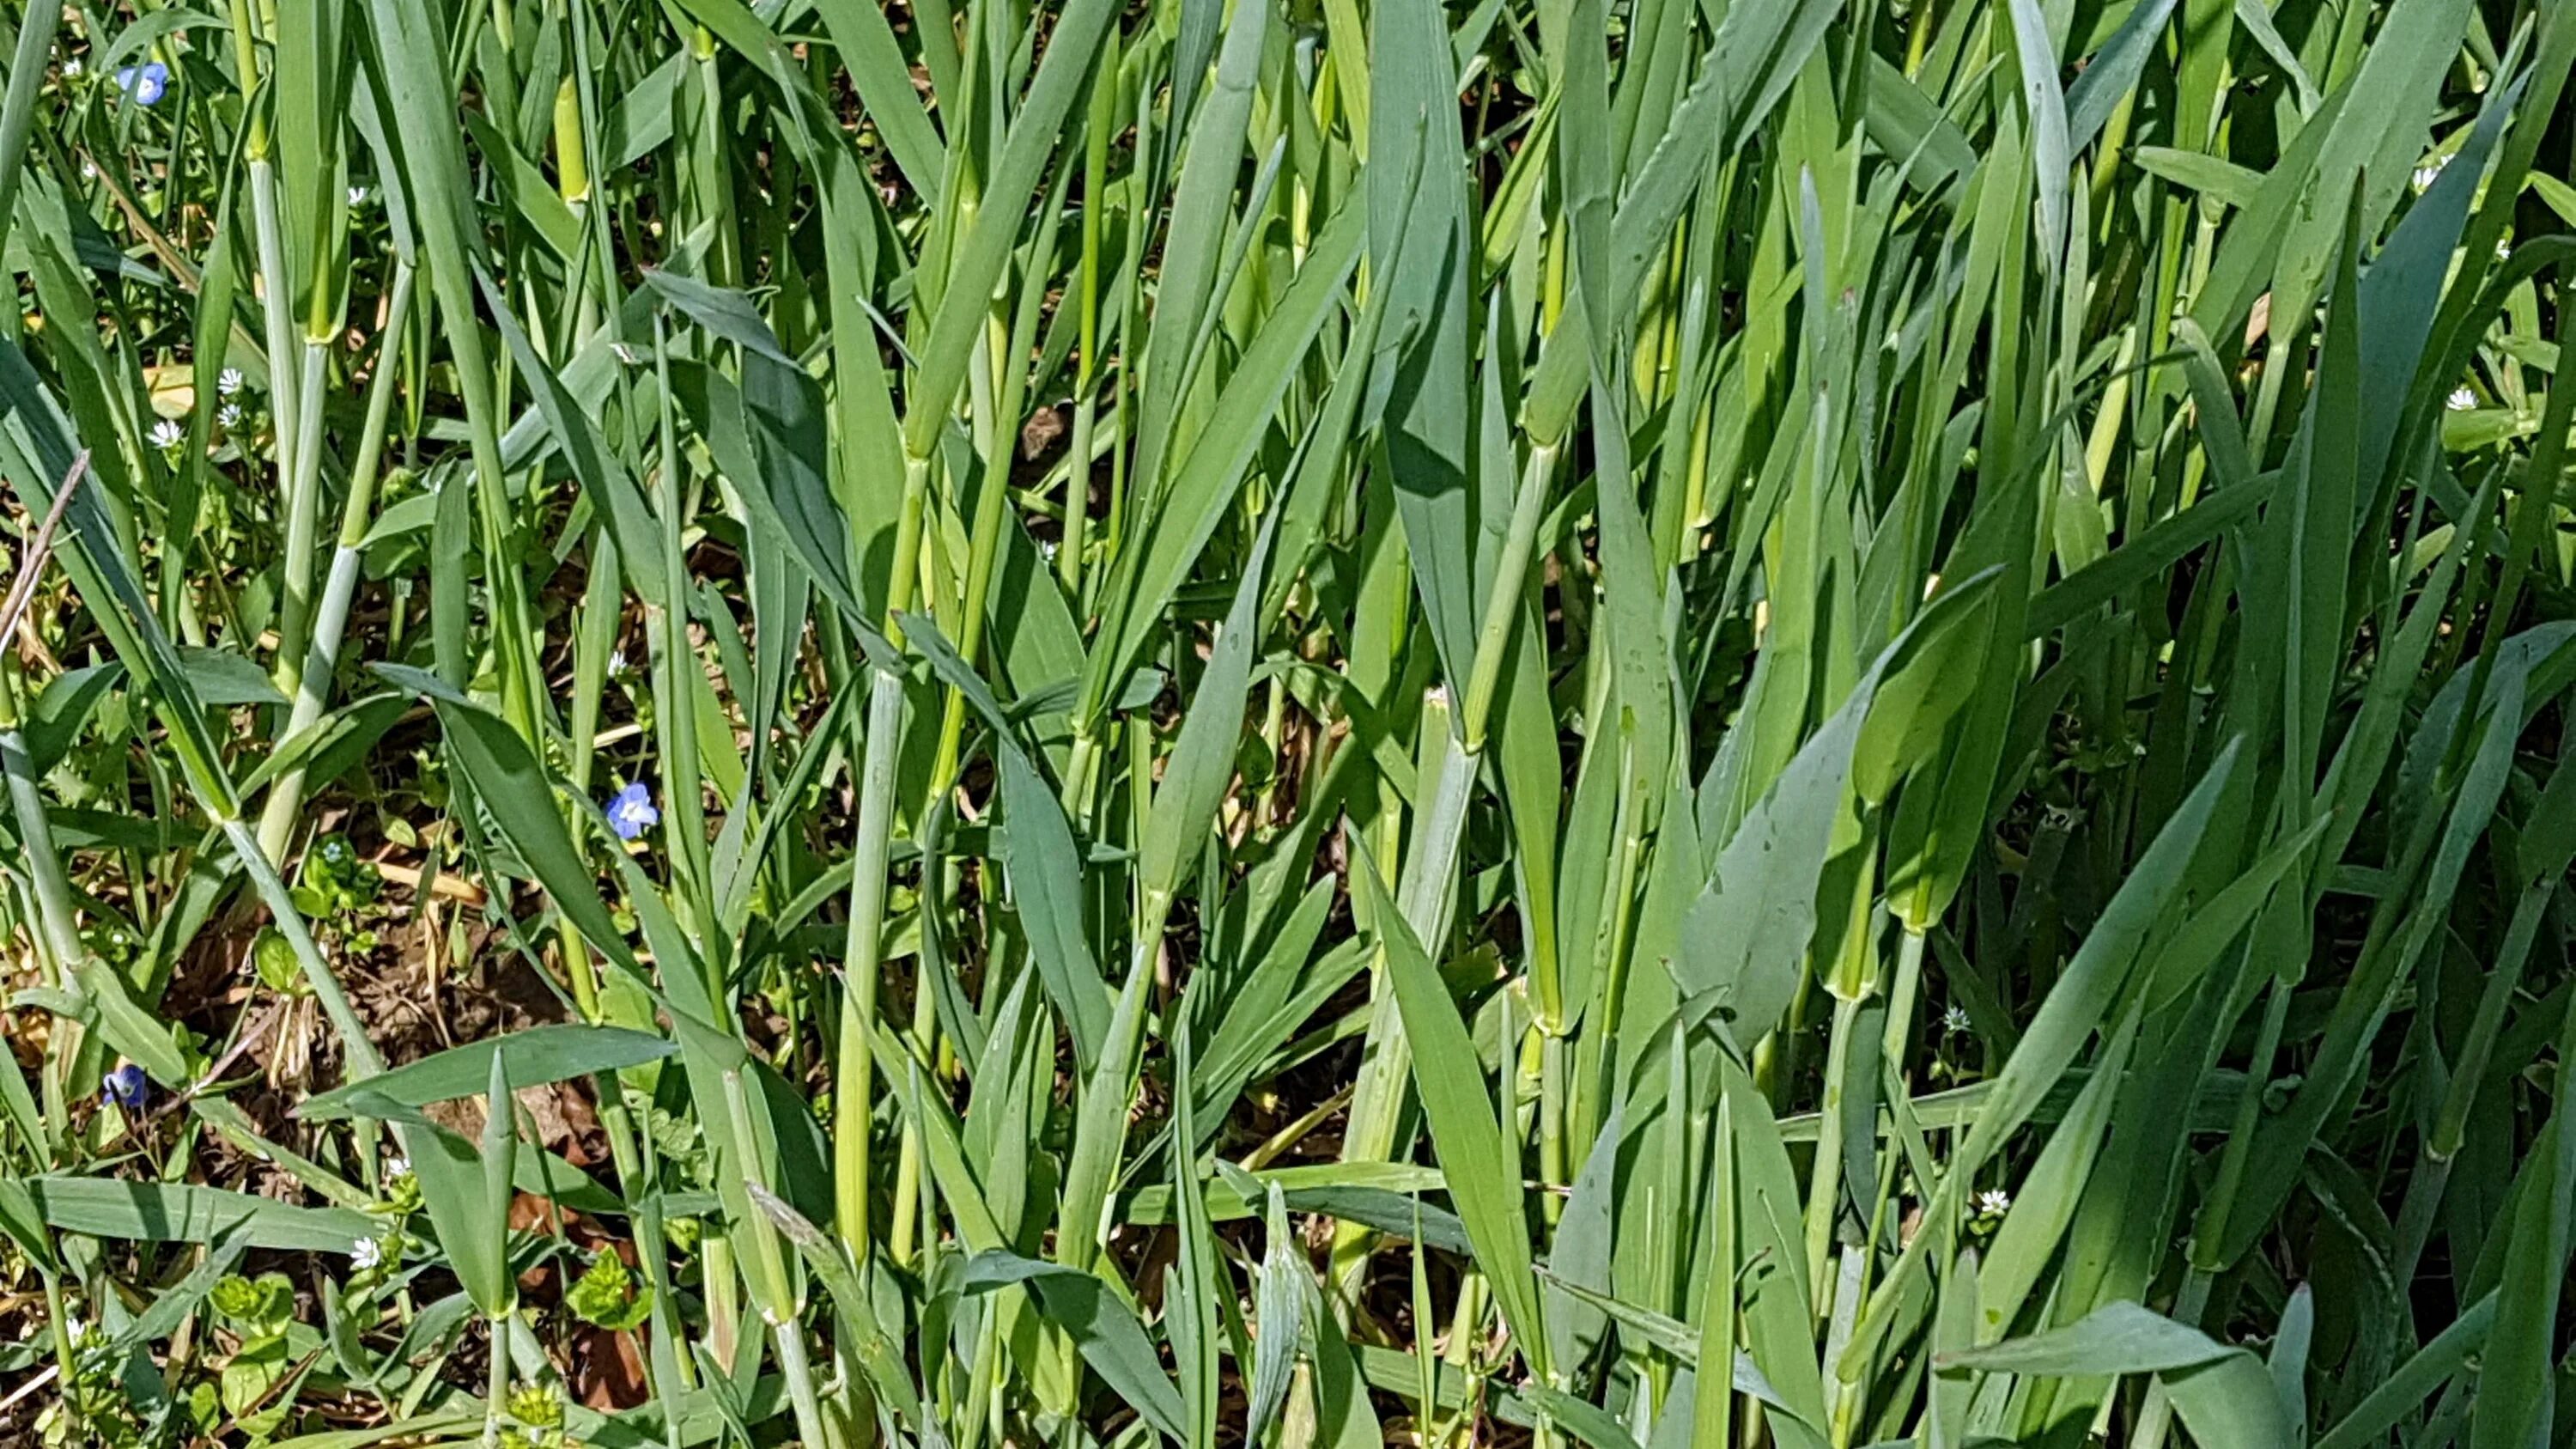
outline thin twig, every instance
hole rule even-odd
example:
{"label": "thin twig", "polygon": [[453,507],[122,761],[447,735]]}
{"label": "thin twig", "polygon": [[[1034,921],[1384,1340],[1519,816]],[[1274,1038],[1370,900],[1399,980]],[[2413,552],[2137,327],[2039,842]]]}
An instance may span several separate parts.
{"label": "thin twig", "polygon": [[43,1371],[19,1386],[4,1399],[0,1399],[0,1411],[7,1410],[40,1388],[53,1381],[61,1371],[58,1363],[49,1366]]}
{"label": "thin twig", "polygon": [[16,630],[20,617],[31,602],[36,585],[50,556],[54,536],[71,499],[88,470],[90,454],[85,448],[73,460],[47,514],[32,539],[4,605],[0,603],[0,639],[5,639]]}
{"label": "thin twig", "polygon": [[[488,899],[486,891],[474,883],[444,872],[439,872],[431,879],[421,868],[392,861],[379,859],[371,862],[383,878],[423,895],[434,893],[479,909]],[[424,889],[424,879],[430,880]]]}
{"label": "thin twig", "polygon": [[139,1118],[128,1124],[127,1135],[139,1141],[154,1124],[200,1099],[219,1085],[223,1076],[239,1059],[263,1040],[285,1013],[284,1002],[270,1007],[232,1047],[191,1085],[164,1098]]}

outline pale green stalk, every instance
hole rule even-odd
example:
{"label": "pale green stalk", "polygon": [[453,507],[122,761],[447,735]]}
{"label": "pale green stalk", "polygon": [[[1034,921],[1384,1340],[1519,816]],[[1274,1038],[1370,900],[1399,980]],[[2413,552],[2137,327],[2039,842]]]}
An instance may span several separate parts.
{"label": "pale green stalk", "polygon": [[[748,1238],[746,1273],[755,1302],[770,1332],[803,1444],[810,1449],[827,1449],[827,1439],[800,1323],[803,1302],[791,1287],[778,1230],[765,1213],[755,1211],[733,1228],[735,1239]],[[765,1193],[772,1189],[772,1165],[763,1160],[740,1074],[730,1069],[723,1074],[725,1106],[735,1140],[745,1157],[738,1166],[747,1186]]]}
{"label": "pale green stalk", "polygon": [[485,1424],[482,1436],[483,1449],[498,1449],[503,1431],[503,1418],[507,1411],[510,1357],[507,1345],[507,1320],[495,1318],[488,1321],[489,1329]]}
{"label": "pale green stalk", "polygon": [[78,910],[34,775],[25,740],[17,722],[14,704],[5,706],[7,719],[0,719],[0,770],[5,770],[14,822],[22,849],[21,856],[37,907],[38,924],[42,925],[40,958],[48,981],[59,984],[70,965],[86,952],[78,931]]}
{"label": "pale green stalk", "polygon": [[[252,194],[255,243],[265,335],[274,437],[275,481],[280,494],[292,494],[296,445],[302,435],[294,369],[290,360],[296,356],[291,292],[280,224],[269,115],[265,108],[255,104],[246,109],[244,153]],[[262,79],[250,0],[231,0],[230,9],[237,68],[246,97],[255,91]]]}
{"label": "pale green stalk", "polygon": [[[331,565],[301,665],[295,672],[292,709],[279,741],[293,740],[319,721],[325,705],[364,555],[362,544],[373,518],[373,500],[381,469],[383,443],[399,370],[394,363],[408,316],[416,278],[413,267],[397,263],[376,368],[370,380],[366,416]],[[305,773],[300,767],[282,774],[265,804],[259,836],[263,851],[272,861],[281,861],[302,807]]]}
{"label": "pale green stalk", "polygon": [[1084,133],[1076,376],[1063,527],[1056,563],[1059,580],[1078,612],[1086,595],[1084,557],[1088,547],[1090,486],[1100,367],[1101,214],[1107,204],[1108,150],[1117,110],[1119,36],[1113,28],[1096,63],[1093,94]]}
{"label": "pale green stalk", "polygon": [[1805,1243],[1815,1315],[1821,1320],[1832,1312],[1833,1283],[1824,1270],[1831,1247],[1833,1225],[1840,1204],[1846,1122],[1844,1083],[1862,999],[1836,994],[1823,1079],[1819,1130],[1810,1173],[1805,1216]]}
{"label": "pale green stalk", "polygon": [[[1423,766],[1419,776],[1429,793],[1404,861],[1396,907],[1404,922],[1426,944],[1444,941],[1454,897],[1456,858],[1474,778],[1473,763],[1450,728],[1447,693],[1436,689],[1424,700],[1420,723]],[[1386,1162],[1394,1150],[1397,1123],[1413,1062],[1382,948],[1372,957],[1372,1012],[1341,1154],[1345,1162]],[[1351,1290],[1375,1236],[1364,1226],[1345,1220],[1336,1225],[1329,1281],[1339,1293]]]}
{"label": "pale green stalk", "polygon": [[[282,558],[280,643],[273,675],[280,690],[290,701],[300,696],[304,656],[313,621],[311,581],[321,499],[322,399],[328,383],[329,338],[307,334],[300,348],[300,376],[293,394],[315,402],[293,415],[294,445],[285,455],[293,460],[293,473],[286,481],[287,512],[284,554]],[[281,419],[281,441],[286,423]]]}
{"label": "pale green stalk", "polygon": [[[881,669],[872,669],[869,707],[863,740],[858,819],[844,964],[845,975],[835,1086],[836,1105],[833,1124],[836,1224],[855,1261],[864,1265],[871,1250],[871,1125],[873,1062],[870,1042],[875,1026],[897,757],[903,708],[902,678]],[[929,466],[927,455],[907,455],[905,486],[888,597],[886,633],[891,641],[901,638],[896,616],[908,606],[917,580]]]}
{"label": "pale green stalk", "polygon": [[[995,285],[995,314],[987,321],[987,346],[979,350],[970,369],[986,471],[971,523],[967,575],[955,631],[957,651],[969,666],[981,667],[1003,523],[1011,494],[1010,478],[1027,381],[1024,360],[1033,345],[1043,289],[1031,289],[1006,326],[999,312],[1007,294],[1007,282]],[[917,1125],[907,1117],[900,1147],[890,1244],[896,1260],[910,1262],[921,1179],[921,1146]],[[929,784],[930,793],[950,788],[959,765],[967,703],[962,689],[948,688]],[[930,955],[917,953],[912,1032],[917,1050],[925,1059],[944,1062],[947,1055],[935,1014]],[[1065,177],[1047,196],[1029,269],[1041,277],[1051,270]],[[925,814],[937,798],[934,793],[920,803]]]}
{"label": "pale green stalk", "polygon": [[0,103],[0,244],[5,244],[15,218],[16,198],[40,88],[32,82],[42,71],[61,24],[63,0],[29,0],[23,9],[17,38],[8,73],[12,81]]}
{"label": "pale green stalk", "polygon": [[[17,720],[14,682],[0,685],[0,767],[6,775],[13,819],[40,928],[35,952],[45,984],[59,990],[70,984],[70,968],[87,950],[79,935],[77,907]],[[81,1021],[69,1019],[58,1021],[49,1040],[42,1080],[47,1118],[59,1125],[87,1029]],[[0,667],[14,676],[14,664]]]}
{"label": "pale green stalk", "polygon": [[[1520,481],[1505,543],[1486,601],[1459,731],[1451,731],[1448,695],[1437,690],[1425,703],[1420,724],[1428,766],[1428,799],[1406,857],[1398,897],[1399,913],[1437,958],[1454,903],[1459,849],[1481,759],[1495,689],[1517,619],[1557,446],[1543,443],[1532,448]],[[1343,1162],[1385,1161],[1395,1148],[1396,1127],[1412,1057],[1382,957],[1372,965],[1373,999],[1367,1045],[1344,1139]],[[1347,1287],[1364,1259],[1372,1233],[1346,1220],[1336,1227],[1331,1282]],[[1541,1130],[1562,1145],[1562,1072],[1554,1078],[1559,1091],[1541,1105],[1542,1120],[1555,1119],[1558,1126]],[[1541,1026],[1552,1034],[1563,1029],[1561,1014],[1545,1016],[1554,1006],[1549,983],[1541,989]]]}
{"label": "pale green stalk", "polygon": [[[704,815],[697,782],[700,778],[696,712],[693,697],[698,662],[689,644],[684,613],[676,628],[669,608],[648,599],[643,610],[656,698],[670,703],[655,713],[657,751],[664,771],[665,839],[670,842],[675,880],[684,888],[676,894],[694,916],[697,904],[708,900],[710,871]],[[666,335],[658,319],[655,328],[655,363],[660,410],[658,467],[650,496],[658,514],[664,577],[676,581],[686,577],[683,556],[683,514],[689,490],[684,486]],[[714,922],[698,918],[692,922],[704,940]]]}

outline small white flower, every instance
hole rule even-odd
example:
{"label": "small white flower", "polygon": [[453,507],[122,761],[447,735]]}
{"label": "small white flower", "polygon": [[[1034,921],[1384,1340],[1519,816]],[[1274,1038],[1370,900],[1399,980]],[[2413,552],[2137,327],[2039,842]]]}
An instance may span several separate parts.
{"label": "small white flower", "polygon": [[353,210],[366,204],[370,194],[368,188],[362,185],[350,185],[346,191],[347,205]]}
{"label": "small white flower", "polygon": [[606,670],[609,679],[621,678],[628,672],[629,662],[621,649],[613,649],[607,661]]}
{"label": "small white flower", "polygon": [[244,385],[244,376],[238,368],[226,367],[218,375],[216,386],[219,394],[224,397],[232,397],[239,393]]}
{"label": "small white flower", "polygon": [[2011,1205],[2010,1193],[2001,1189],[1990,1189],[1980,1192],[1976,1200],[1977,1213],[1982,1218],[1999,1218],[2007,1213]]}
{"label": "small white flower", "polygon": [[388,1178],[398,1178],[410,1175],[412,1169],[407,1157],[396,1155],[387,1160],[385,1171]]}
{"label": "small white flower", "polygon": [[356,1239],[351,1246],[352,1267],[360,1272],[378,1267],[382,1260],[382,1252],[380,1244],[376,1239],[370,1237]]}
{"label": "small white flower", "polygon": [[2498,238],[2495,248],[2496,256],[2499,261],[2505,261],[2510,259],[2512,252],[2512,246],[2510,240],[2505,238]]}
{"label": "small white flower", "polygon": [[154,424],[149,434],[151,442],[165,450],[175,450],[184,442],[185,431],[176,420],[162,419]]}
{"label": "small white flower", "polygon": [[85,70],[81,57],[75,56],[65,60],[62,69],[62,74],[67,78],[75,78],[81,76]]}
{"label": "small white flower", "polygon": [[2464,385],[2451,392],[2447,399],[2447,407],[2454,411],[2467,411],[2475,408],[2478,400],[2472,390]]}
{"label": "small white flower", "polygon": [[2412,175],[2413,188],[2419,193],[2430,188],[2439,177],[2450,161],[2450,156],[2445,154],[2436,157],[2415,169]]}
{"label": "small white flower", "polygon": [[1948,1034],[1964,1034],[1971,1030],[1971,1022],[1968,1014],[1963,1007],[1954,1004],[1945,1008],[1942,1018],[1942,1030]]}
{"label": "small white flower", "polygon": [[237,429],[242,419],[242,409],[238,403],[226,402],[220,406],[217,416],[217,422],[227,430]]}
{"label": "small white flower", "polygon": [[94,162],[85,158],[81,164],[81,173],[84,179],[96,179],[98,172]]}

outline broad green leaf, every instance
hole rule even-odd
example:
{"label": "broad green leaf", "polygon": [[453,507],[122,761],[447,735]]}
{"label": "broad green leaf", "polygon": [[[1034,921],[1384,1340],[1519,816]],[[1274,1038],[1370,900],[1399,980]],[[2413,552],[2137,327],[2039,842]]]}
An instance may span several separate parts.
{"label": "broad green leaf", "polygon": [[1149,1424],[1178,1444],[1189,1443],[1182,1396],[1163,1371],[1151,1342],[1131,1308],[1091,1272],[993,1250],[979,1253],[967,1266],[963,1284],[968,1292],[987,1291],[1009,1284],[1026,1284],[1035,1292],[1043,1315],[1072,1335],[1086,1362]]}
{"label": "broad green leaf", "polygon": [[495,1056],[508,1058],[508,1078],[519,1089],[639,1066],[676,1055],[680,1047],[665,1038],[617,1027],[556,1023],[468,1043],[302,1102],[295,1114],[308,1120],[332,1120],[352,1115],[350,1100],[355,1093],[412,1107],[477,1095],[486,1089]]}
{"label": "broad green leaf", "polygon": [[369,1216],[349,1209],[302,1207],[258,1196],[195,1185],[135,1182],[95,1177],[39,1176],[23,1181],[44,1221],[55,1228],[90,1236],[148,1242],[210,1243],[230,1233],[247,1247],[299,1252],[347,1254],[358,1240],[375,1237],[379,1225]]}
{"label": "broad green leaf", "polygon": [[1372,861],[1353,874],[1367,886],[1372,918],[1412,1051],[1413,1077],[1456,1206],[1516,1342],[1542,1376],[1550,1367],[1533,1271],[1518,1172],[1511,1166],[1476,1051],[1447,988],[1382,885]]}

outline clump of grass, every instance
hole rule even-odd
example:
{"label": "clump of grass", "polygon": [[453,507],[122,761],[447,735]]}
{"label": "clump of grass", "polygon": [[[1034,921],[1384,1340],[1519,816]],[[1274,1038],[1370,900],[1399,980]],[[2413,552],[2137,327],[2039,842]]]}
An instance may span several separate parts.
{"label": "clump of grass", "polygon": [[0,925],[18,951],[0,1132],[10,1414],[47,1443],[954,1446],[1767,1445],[2526,1446],[2576,1429],[2564,1299],[2576,1165],[2559,1086],[2576,1047],[2565,881],[2576,844],[2565,317],[2576,6],[2509,0],[2356,3],[1680,0],[868,4],[867,0],[25,4],[0,103],[0,230],[20,303],[0,328],[0,455],[21,535],[0,663]]}

